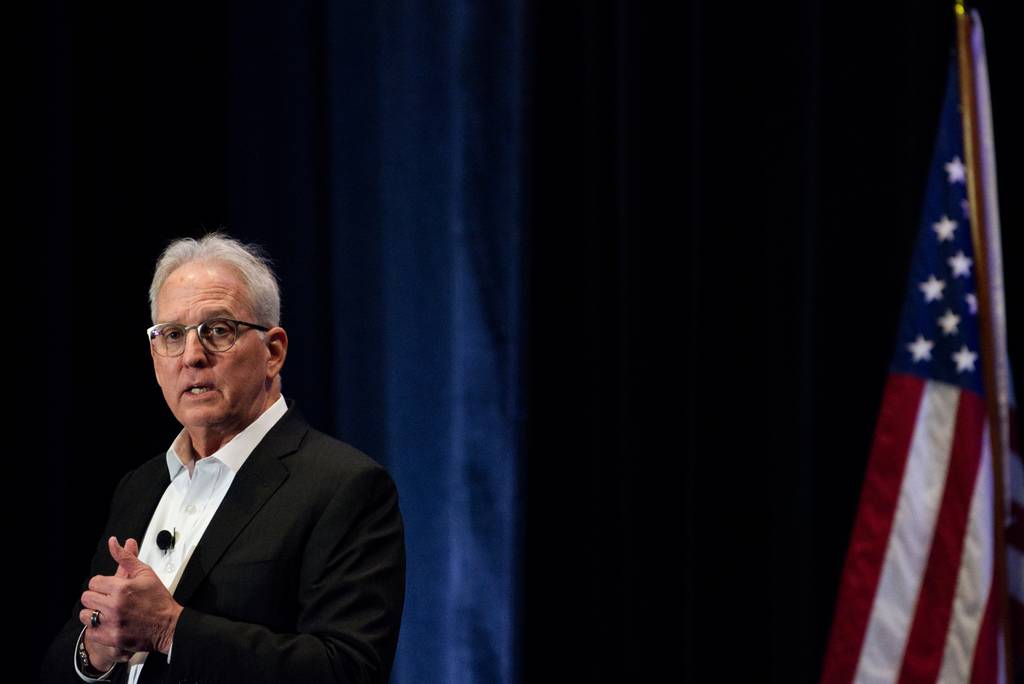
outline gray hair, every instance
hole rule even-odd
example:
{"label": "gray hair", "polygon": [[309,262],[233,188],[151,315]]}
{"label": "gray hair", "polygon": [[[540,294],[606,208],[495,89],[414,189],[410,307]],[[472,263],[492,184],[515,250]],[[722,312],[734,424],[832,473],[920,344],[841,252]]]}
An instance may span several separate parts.
{"label": "gray hair", "polygon": [[237,270],[248,291],[248,298],[256,323],[268,327],[278,326],[280,322],[280,294],[277,278],[271,267],[271,262],[261,247],[255,244],[245,244],[220,232],[212,232],[197,240],[190,238],[179,239],[170,243],[158,259],[149,291],[149,298],[153,323],[158,323],[156,301],[162,287],[169,275],[179,267],[192,262],[218,262],[226,264]]}

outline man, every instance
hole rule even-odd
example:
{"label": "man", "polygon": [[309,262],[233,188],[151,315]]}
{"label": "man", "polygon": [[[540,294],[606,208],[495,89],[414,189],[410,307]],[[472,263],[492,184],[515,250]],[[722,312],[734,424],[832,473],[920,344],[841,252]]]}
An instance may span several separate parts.
{"label": "man", "polygon": [[394,656],[404,596],[404,540],[396,490],[386,472],[362,453],[311,428],[281,396],[281,374],[289,341],[279,322],[280,303],[276,278],[258,251],[216,232],[199,240],[176,240],[158,260],[150,292],[153,327],[148,330],[156,379],[171,411],[184,428],[169,449],[125,475],[115,490],[106,527],[92,562],[92,577],[69,621],[50,647],[43,665],[43,681],[194,682],[387,682]]}

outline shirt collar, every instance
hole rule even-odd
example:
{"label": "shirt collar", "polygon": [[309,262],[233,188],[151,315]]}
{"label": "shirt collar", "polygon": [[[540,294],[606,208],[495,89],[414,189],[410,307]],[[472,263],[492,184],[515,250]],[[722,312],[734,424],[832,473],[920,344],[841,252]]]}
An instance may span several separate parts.
{"label": "shirt collar", "polygon": [[[238,471],[258,444],[287,411],[287,405],[282,395],[254,421],[241,432],[207,458],[214,458],[230,468],[234,472]],[[192,450],[188,443],[189,437],[186,429],[182,429],[166,452],[166,458],[170,479],[173,481],[180,471],[186,468],[186,463],[178,453],[190,454]]]}

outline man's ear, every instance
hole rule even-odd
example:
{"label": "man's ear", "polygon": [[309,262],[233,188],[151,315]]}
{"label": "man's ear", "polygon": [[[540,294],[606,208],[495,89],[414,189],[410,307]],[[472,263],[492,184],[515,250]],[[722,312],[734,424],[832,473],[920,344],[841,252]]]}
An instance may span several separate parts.
{"label": "man's ear", "polygon": [[275,327],[267,331],[265,340],[269,353],[267,364],[267,378],[272,379],[280,374],[287,355],[288,343],[288,337],[286,331],[280,327]]}

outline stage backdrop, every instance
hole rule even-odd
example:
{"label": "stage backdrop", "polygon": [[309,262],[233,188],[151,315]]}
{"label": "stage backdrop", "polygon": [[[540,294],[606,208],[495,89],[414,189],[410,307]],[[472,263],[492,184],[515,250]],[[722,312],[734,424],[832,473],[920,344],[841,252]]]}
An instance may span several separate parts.
{"label": "stage backdrop", "polygon": [[[105,502],[118,474],[165,449],[177,430],[155,388],[145,345],[147,273],[166,240],[223,226],[232,236],[264,244],[278,265],[283,288],[283,322],[292,340],[282,388],[313,424],[354,444],[384,464],[397,480],[406,527],[409,576],[394,682],[514,682],[517,589],[520,300],[522,10],[514,3],[458,2],[436,6],[419,3],[237,3],[220,7],[89,9],[55,2],[48,32],[51,48],[48,293],[50,310],[67,312],[80,327],[103,317],[104,336],[66,347],[67,318],[50,321],[48,461],[54,479],[47,491],[50,587],[42,640],[67,617],[106,510],[67,504],[81,490]],[[120,443],[102,458],[76,459],[81,437],[114,419]],[[115,408],[91,394],[115,366],[125,401]],[[108,353],[112,366],[92,362]]]}
{"label": "stage backdrop", "polygon": [[[410,591],[394,679],[403,682],[816,681],[895,337],[953,38],[952,4],[915,0],[884,7],[816,0],[780,3],[510,2],[253,2],[93,5],[50,0],[45,37],[45,153],[48,229],[41,234],[47,287],[45,347],[12,317],[12,365],[27,370],[11,395],[45,421],[10,460],[44,465],[37,517],[46,526],[16,550],[45,548],[45,572],[21,552],[9,564],[36,579],[47,608],[10,611],[37,620],[37,655],[72,605],[117,476],[166,446],[176,431],[149,370],[145,292],[153,259],[168,238],[218,227],[266,244],[279,261],[292,346],[283,386],[311,420],[382,459],[398,478],[410,539]],[[1000,176],[1011,356],[1021,365],[1022,150],[1016,66],[1020,8],[1009,3],[984,2]]]}

